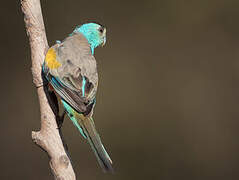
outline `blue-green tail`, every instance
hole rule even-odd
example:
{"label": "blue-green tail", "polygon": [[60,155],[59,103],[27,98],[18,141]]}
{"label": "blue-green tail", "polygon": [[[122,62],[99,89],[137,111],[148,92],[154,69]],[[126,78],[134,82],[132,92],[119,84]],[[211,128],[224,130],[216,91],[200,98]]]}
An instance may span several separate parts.
{"label": "blue-green tail", "polygon": [[113,172],[112,161],[109,156],[104,147],[101,141],[100,137],[95,128],[95,126],[92,117],[86,117],[82,114],[80,114],[75,111],[69,106],[66,102],[62,101],[65,108],[68,113],[69,116],[73,123],[78,129],[83,137],[86,138],[92,149],[96,157],[99,164],[102,168],[104,172]]}
{"label": "blue-green tail", "polygon": [[88,142],[90,145],[98,161],[104,172],[113,172],[112,161],[109,156],[104,147],[101,141],[100,137],[95,128],[93,120],[91,117],[86,117],[79,120],[81,121],[80,125],[81,124],[83,131],[86,135]]}

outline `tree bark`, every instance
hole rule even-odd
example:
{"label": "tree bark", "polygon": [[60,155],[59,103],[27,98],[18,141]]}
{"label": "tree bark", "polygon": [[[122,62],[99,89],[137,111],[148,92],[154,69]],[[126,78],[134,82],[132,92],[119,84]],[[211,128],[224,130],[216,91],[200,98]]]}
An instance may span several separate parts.
{"label": "tree bark", "polygon": [[50,159],[49,163],[53,174],[56,180],[75,180],[76,178],[70,161],[65,151],[63,144],[57,125],[56,121],[56,117],[52,110],[48,101],[47,96],[44,90],[43,81],[41,74],[41,69],[48,46],[42,14],[41,9],[40,0],[21,0],[22,12],[23,10],[27,34],[28,35],[31,49],[32,70],[33,80],[34,83],[37,88],[37,92],[39,100],[41,117],[41,130],[37,132],[32,131],[32,140],[39,146],[48,153]]}

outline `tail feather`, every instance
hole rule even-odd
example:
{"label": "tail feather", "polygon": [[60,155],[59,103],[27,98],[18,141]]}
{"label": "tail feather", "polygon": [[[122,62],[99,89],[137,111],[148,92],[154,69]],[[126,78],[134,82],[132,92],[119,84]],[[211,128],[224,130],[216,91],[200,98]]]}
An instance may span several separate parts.
{"label": "tail feather", "polygon": [[84,134],[85,134],[90,145],[100,165],[104,172],[113,172],[112,161],[109,156],[104,147],[101,141],[100,137],[95,128],[95,126],[92,118],[90,117],[85,117],[85,116],[82,118],[80,118],[80,124],[83,130]]}

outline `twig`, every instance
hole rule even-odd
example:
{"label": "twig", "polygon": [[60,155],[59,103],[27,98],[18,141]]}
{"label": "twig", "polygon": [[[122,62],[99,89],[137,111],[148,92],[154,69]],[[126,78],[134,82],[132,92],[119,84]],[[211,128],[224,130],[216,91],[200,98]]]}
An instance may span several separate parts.
{"label": "twig", "polygon": [[29,38],[31,50],[32,68],[33,82],[37,88],[37,92],[39,100],[41,117],[41,130],[37,132],[32,131],[32,140],[45,151],[47,152],[50,158],[50,166],[54,175],[55,179],[60,180],[72,180],[76,179],[71,163],[66,153],[58,130],[56,121],[56,117],[50,106],[43,86],[43,82],[41,74],[41,66],[44,60],[45,53],[48,48],[48,46],[41,9],[40,0],[21,0],[22,10],[25,16],[24,17],[26,28],[27,34]]}

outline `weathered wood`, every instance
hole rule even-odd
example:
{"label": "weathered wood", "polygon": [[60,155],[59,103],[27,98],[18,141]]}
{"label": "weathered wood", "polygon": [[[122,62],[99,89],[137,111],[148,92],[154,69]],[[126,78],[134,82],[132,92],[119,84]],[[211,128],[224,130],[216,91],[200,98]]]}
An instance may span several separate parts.
{"label": "weathered wood", "polygon": [[44,60],[45,54],[48,48],[47,38],[46,37],[44,24],[41,9],[40,0],[21,0],[22,10],[24,14],[24,19],[26,27],[27,34],[29,39],[31,50],[32,69],[33,81],[37,88],[37,92],[39,100],[41,117],[41,130],[37,132],[32,131],[32,140],[45,151],[48,153],[50,160],[50,166],[55,179],[60,180],[75,180],[76,178],[70,161],[65,151],[59,132],[57,128],[56,118],[48,102],[46,94],[43,87],[43,81],[41,75],[41,66]]}

